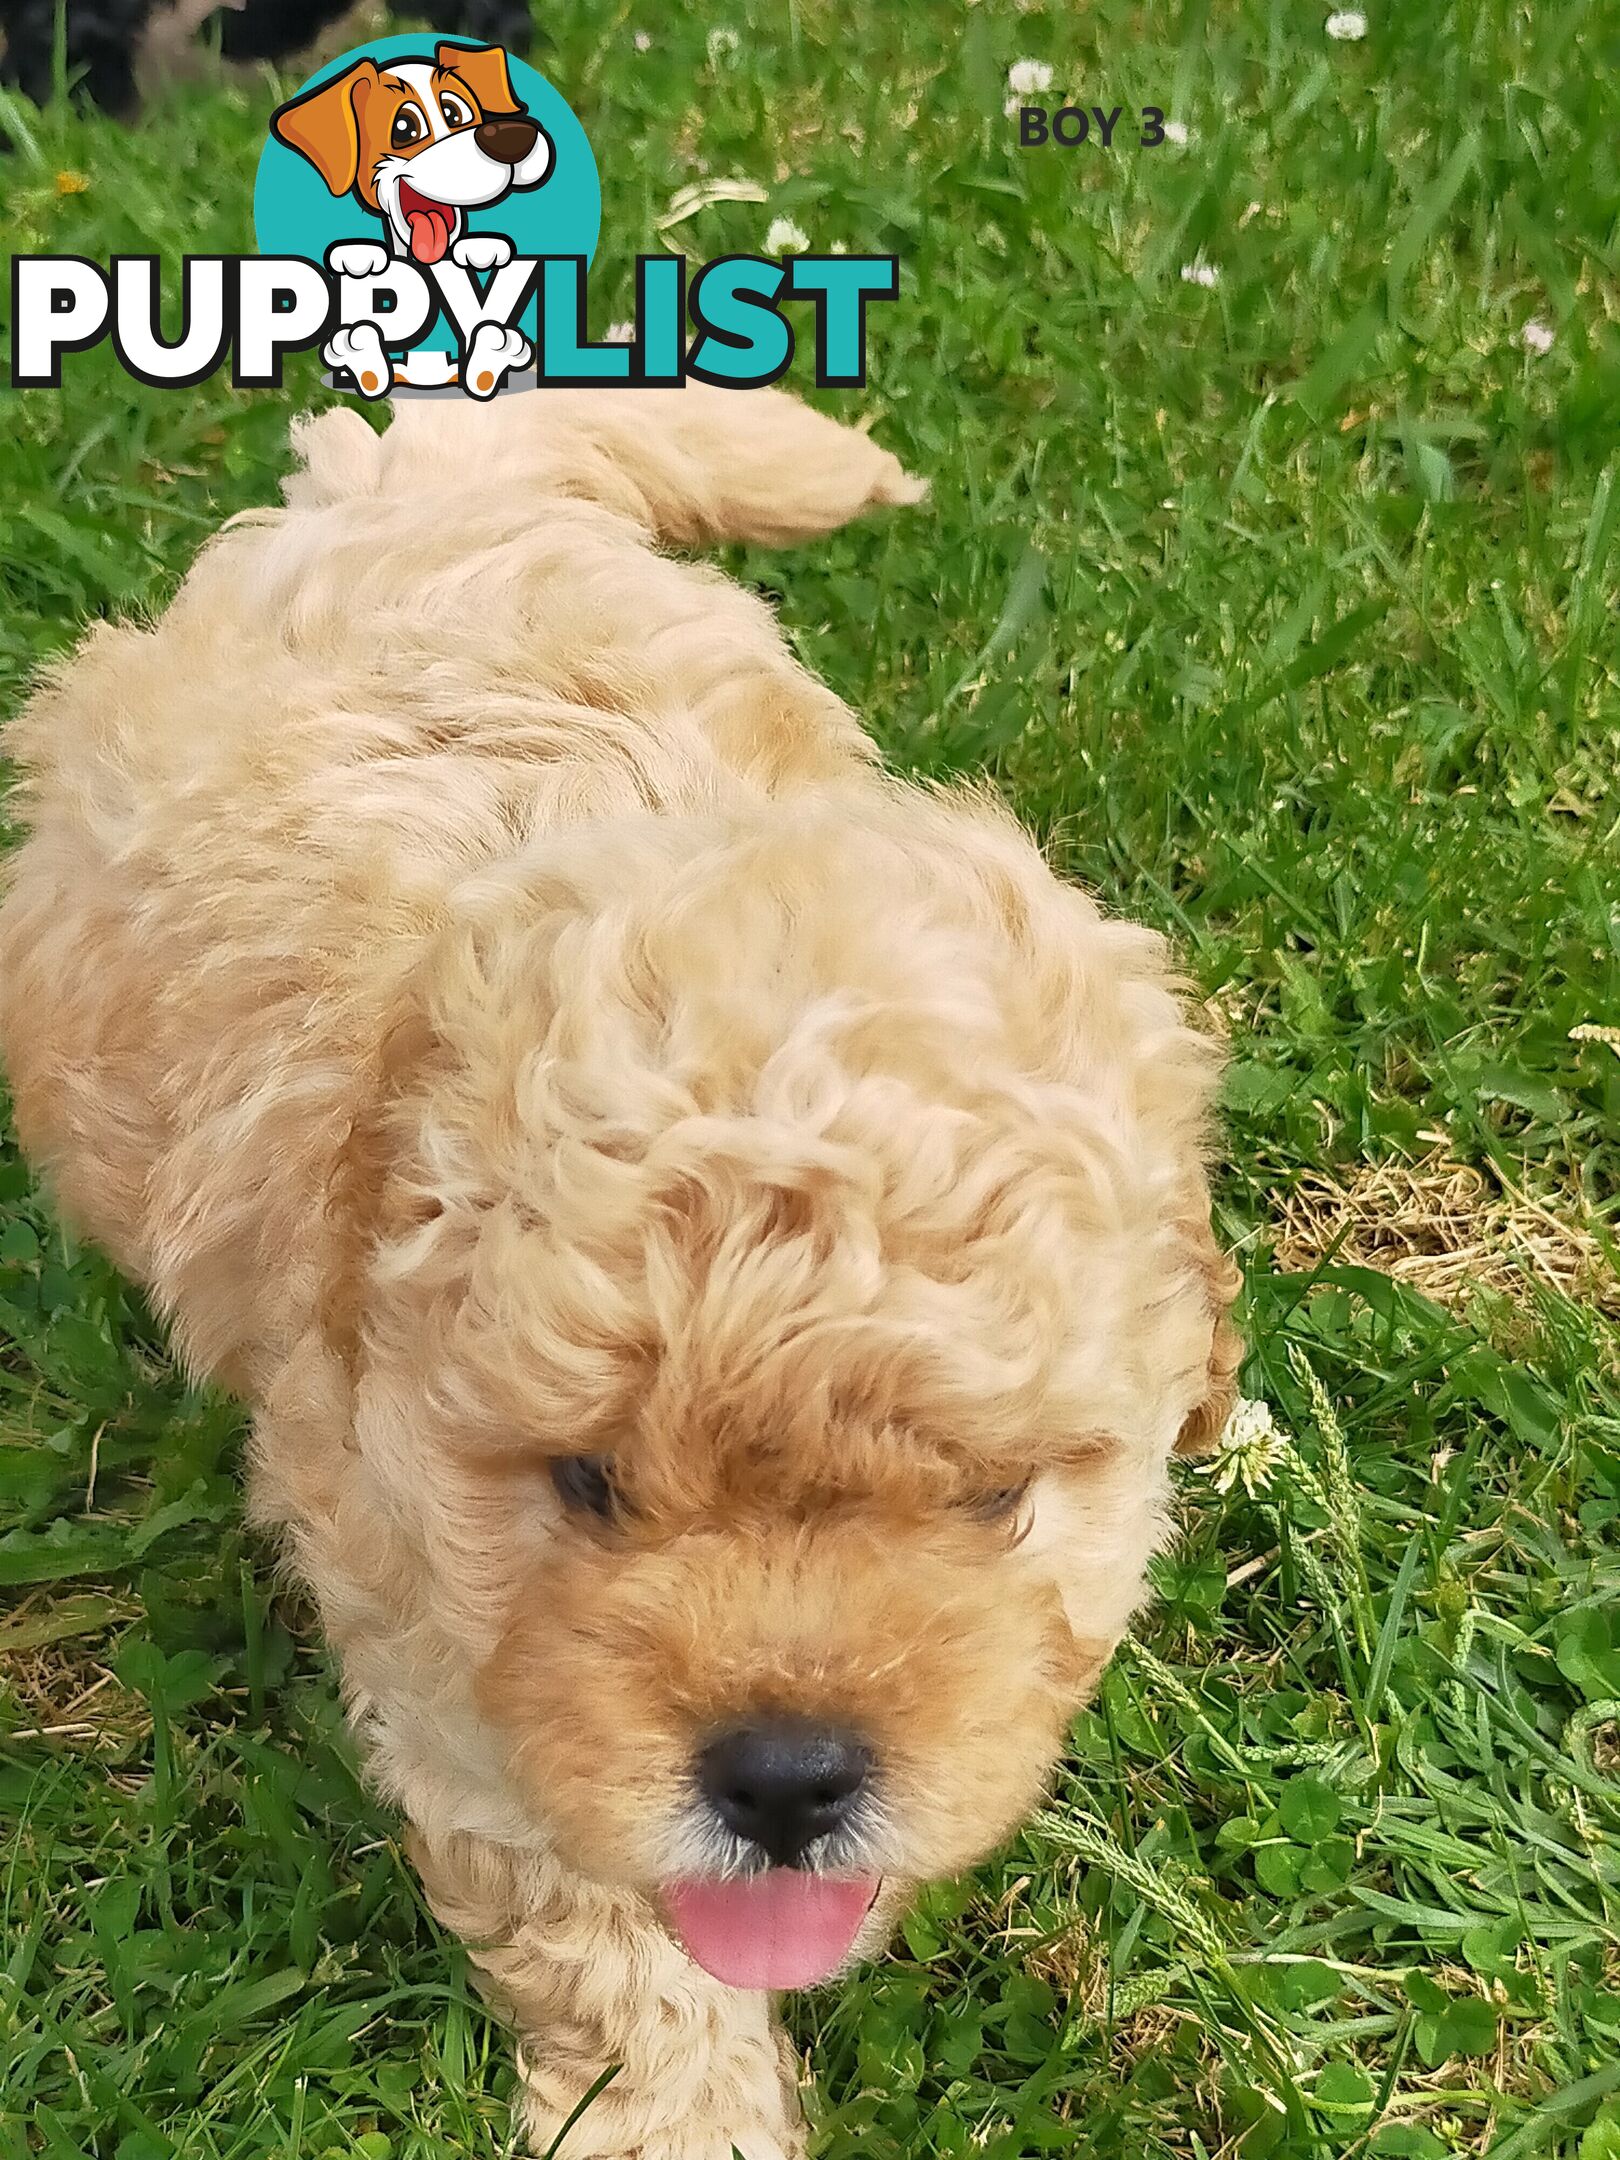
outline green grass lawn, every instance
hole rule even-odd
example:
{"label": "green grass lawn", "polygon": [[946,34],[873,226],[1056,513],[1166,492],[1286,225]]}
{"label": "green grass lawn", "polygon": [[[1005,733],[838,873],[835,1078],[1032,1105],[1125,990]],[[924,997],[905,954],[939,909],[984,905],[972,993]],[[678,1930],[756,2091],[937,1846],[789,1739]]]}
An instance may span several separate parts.
{"label": "green grass lawn", "polygon": [[[907,771],[989,771],[1077,877],[1170,932],[1234,1040],[1219,1218],[1247,1265],[1248,1387],[1288,1437],[1183,1479],[1185,1537],[1075,1737],[1049,1812],[976,1877],[931,1893],[888,1961],[796,2009],[828,2160],[968,2155],[1620,2155],[1620,1293],[1612,1241],[1620,1167],[1620,1033],[1619,953],[1620,32],[1610,0],[1370,0],[1366,39],[1335,42],[1304,0],[865,6],[720,0],[713,11],[548,0],[538,57],[592,133],[606,196],[594,323],[629,314],[631,264],[677,189],[704,174],[759,183],[668,235],[694,258],[759,247],[771,219],[903,261],[901,300],[873,311],[869,412],[935,497],[797,555],[733,560]],[[0,2154],[117,2160],[507,2154],[507,2050],[411,1885],[392,1823],[358,1787],[320,1648],[239,1523],[236,1412],[186,1390],[138,1299],[60,1229],[10,1146],[0,1157],[0,1810],[8,1824],[0,1934]],[[283,394],[144,391],[91,353],[55,392],[0,397],[0,705],[93,614],[161,605],[206,530],[275,491],[290,409],[322,394],[306,359]],[[248,191],[275,84],[178,91],[136,130],[27,112],[0,176],[0,234],[18,251],[199,253],[249,246]],[[1054,66],[1054,102],[1164,107],[1186,143],[1019,151],[1005,75],[1023,57]]]}

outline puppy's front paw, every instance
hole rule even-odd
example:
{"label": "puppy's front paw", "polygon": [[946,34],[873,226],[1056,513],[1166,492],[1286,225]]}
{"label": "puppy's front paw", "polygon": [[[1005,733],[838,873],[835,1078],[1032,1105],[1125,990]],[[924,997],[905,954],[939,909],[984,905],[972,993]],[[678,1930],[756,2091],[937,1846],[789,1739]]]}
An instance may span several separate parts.
{"label": "puppy's front paw", "polygon": [[[571,2150],[577,2137],[580,2160],[733,2160],[739,2153],[743,2160],[806,2160],[807,2147],[802,2138],[762,2128],[741,2128],[733,2134],[684,2124],[661,2131],[650,2141],[628,2144],[591,2142],[589,2110],[563,2146],[564,2156]],[[550,2138],[546,2138],[531,2120],[529,2131],[537,2160],[548,2153],[563,2125],[561,2120]]]}
{"label": "puppy's front paw", "polygon": [[521,332],[490,322],[478,325],[468,348],[462,371],[463,386],[475,397],[486,399],[494,395],[512,369],[526,366],[532,356],[532,348]]}
{"label": "puppy's front paw", "polygon": [[357,278],[380,276],[389,265],[388,251],[382,244],[368,240],[336,242],[327,250],[325,259],[328,269],[336,275]]}
{"label": "puppy's front paw", "polygon": [[779,2103],[771,2090],[703,2096],[692,2110],[671,2112],[667,2084],[655,2090],[623,2086],[616,2077],[578,2117],[564,2102],[574,2077],[554,2083],[545,2064],[519,2049],[519,2073],[526,2090],[522,2110],[524,2149],[538,2158],[548,2153],[573,2117],[562,2152],[579,2160],[734,2160],[807,2160],[806,2130],[795,2102],[784,2092]]}
{"label": "puppy's front paw", "polygon": [[392,373],[376,324],[363,322],[337,329],[322,348],[322,357],[333,372],[346,371],[361,392],[371,398],[385,395],[391,383]]}
{"label": "puppy's front paw", "polygon": [[451,261],[464,269],[483,272],[498,269],[513,261],[514,249],[510,240],[503,235],[490,233],[469,233],[454,243],[450,251]]}

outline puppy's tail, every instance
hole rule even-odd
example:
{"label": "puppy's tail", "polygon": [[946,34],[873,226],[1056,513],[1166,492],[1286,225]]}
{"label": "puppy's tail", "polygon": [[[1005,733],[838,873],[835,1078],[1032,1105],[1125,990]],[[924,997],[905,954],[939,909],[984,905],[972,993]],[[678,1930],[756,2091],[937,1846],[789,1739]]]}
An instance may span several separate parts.
{"label": "puppy's tail", "polygon": [[781,391],[724,391],[696,383],[674,390],[544,391],[507,395],[482,406],[469,399],[414,400],[401,406],[385,435],[377,438],[353,410],[302,423],[294,436],[306,468],[287,484],[289,502],[315,504],[363,493],[423,493],[442,505],[457,493],[501,491],[511,497],[583,496],[635,517],[668,543],[693,547],[736,539],[777,546],[825,533],[876,507],[918,503],[928,488],[861,430],[834,421]]}
{"label": "puppy's tail", "polygon": [[824,534],[877,507],[916,504],[927,495],[927,486],[860,428],[843,425],[779,390],[732,391],[691,383],[676,391],[599,393],[582,398],[576,408],[580,425],[642,495],[659,536],[682,546],[736,540],[779,546]]}

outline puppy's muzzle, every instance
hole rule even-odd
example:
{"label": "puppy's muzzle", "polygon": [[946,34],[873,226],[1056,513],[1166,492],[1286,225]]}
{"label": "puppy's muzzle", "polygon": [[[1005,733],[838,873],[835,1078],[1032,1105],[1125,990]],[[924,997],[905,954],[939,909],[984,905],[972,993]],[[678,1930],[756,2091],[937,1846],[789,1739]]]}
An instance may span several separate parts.
{"label": "puppy's muzzle", "polygon": [[778,1719],[728,1731],[709,1743],[699,1761],[700,1784],[718,1817],[738,1838],[750,1842],[779,1867],[802,1867],[811,1845],[847,1826],[871,1769],[871,1750],[851,1735],[828,1726],[798,1720]]}
{"label": "puppy's muzzle", "polygon": [[539,133],[538,124],[525,113],[489,115],[474,129],[474,139],[478,148],[497,162],[514,166],[520,163],[533,148]]}

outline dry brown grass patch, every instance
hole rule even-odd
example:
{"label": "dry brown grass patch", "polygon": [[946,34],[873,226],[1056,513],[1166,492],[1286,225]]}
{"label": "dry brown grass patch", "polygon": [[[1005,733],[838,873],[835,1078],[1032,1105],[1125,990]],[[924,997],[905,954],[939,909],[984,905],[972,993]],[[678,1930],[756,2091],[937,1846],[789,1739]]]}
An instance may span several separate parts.
{"label": "dry brown grass patch", "polygon": [[1457,1162],[1438,1144],[1415,1165],[1393,1160],[1339,1172],[1327,1169],[1304,1171],[1280,1200],[1275,1260],[1281,1272],[1308,1273],[1328,1260],[1371,1267],[1407,1283],[1442,1305],[1461,1311],[1482,1291],[1526,1303],[1537,1286],[1620,1316],[1620,1278],[1596,1236],[1581,1222],[1508,1182],[1500,1173]]}
{"label": "dry brown grass patch", "polygon": [[41,1592],[0,1621],[0,1697],[6,1738],[68,1750],[123,1755],[150,1730],[150,1712],[143,1698],[122,1685],[108,1665],[110,1632],[135,1617],[136,1607],[109,1594],[87,1593],[54,1600]]}

